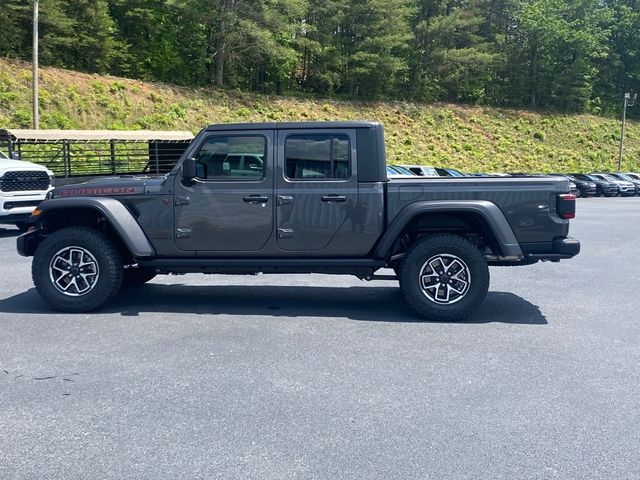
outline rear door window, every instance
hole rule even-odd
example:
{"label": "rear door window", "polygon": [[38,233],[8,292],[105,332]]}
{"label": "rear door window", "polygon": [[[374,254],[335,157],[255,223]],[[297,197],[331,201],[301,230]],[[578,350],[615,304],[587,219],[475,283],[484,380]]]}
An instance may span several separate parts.
{"label": "rear door window", "polygon": [[336,134],[301,134],[299,135],[291,135],[286,138],[285,149],[285,175],[288,180],[345,180],[351,178],[351,166],[350,141],[348,135]]}

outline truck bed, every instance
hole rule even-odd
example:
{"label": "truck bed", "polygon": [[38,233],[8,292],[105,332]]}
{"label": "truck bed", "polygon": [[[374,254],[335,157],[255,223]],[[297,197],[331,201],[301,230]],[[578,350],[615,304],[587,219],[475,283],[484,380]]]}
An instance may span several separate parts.
{"label": "truck bed", "polygon": [[569,181],[560,177],[488,177],[440,178],[410,177],[390,180],[386,185],[387,198],[386,207],[386,221],[388,226],[403,208],[416,201],[446,201],[485,200],[495,204],[504,214],[518,240],[522,244],[548,243],[552,237],[567,237],[569,229],[569,221],[561,218],[556,214],[556,195],[569,192]]}

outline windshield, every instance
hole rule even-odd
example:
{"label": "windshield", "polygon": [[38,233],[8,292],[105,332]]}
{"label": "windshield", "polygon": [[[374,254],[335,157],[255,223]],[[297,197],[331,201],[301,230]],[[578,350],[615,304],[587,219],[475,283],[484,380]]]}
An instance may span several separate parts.
{"label": "windshield", "polygon": [[0,153],[0,159],[8,159],[8,158],[1,150]]}
{"label": "windshield", "polygon": [[617,173],[616,176],[621,179],[627,181],[633,181],[634,179],[629,176],[625,174]]}
{"label": "windshield", "polygon": [[606,179],[614,182],[619,181],[619,179],[611,175],[603,174],[601,176]]}
{"label": "windshield", "polygon": [[392,168],[401,173],[408,176],[415,176],[415,174],[408,169],[404,167],[398,166],[393,166]]}

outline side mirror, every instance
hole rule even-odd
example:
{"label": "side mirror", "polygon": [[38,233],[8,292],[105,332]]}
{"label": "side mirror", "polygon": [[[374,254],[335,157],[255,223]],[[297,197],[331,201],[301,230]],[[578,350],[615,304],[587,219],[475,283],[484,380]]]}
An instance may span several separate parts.
{"label": "side mirror", "polygon": [[14,160],[21,160],[21,158],[18,152],[12,152],[11,157]]}
{"label": "side mirror", "polygon": [[191,183],[195,177],[196,179],[197,173],[197,162],[196,158],[187,158],[182,165],[182,175],[183,181]]}

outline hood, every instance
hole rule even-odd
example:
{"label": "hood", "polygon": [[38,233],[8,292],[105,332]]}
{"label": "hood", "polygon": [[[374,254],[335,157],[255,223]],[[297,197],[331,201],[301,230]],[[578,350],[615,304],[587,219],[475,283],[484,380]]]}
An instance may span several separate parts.
{"label": "hood", "polygon": [[44,166],[29,162],[18,160],[8,159],[4,158],[0,158],[0,171],[5,170],[21,170],[42,171],[46,171],[50,175],[54,175],[49,169]]}
{"label": "hood", "polygon": [[596,186],[596,182],[592,181],[580,180],[578,180],[573,182],[577,184],[577,185],[581,185],[585,186],[589,188],[595,188]]}
{"label": "hood", "polygon": [[632,187],[635,185],[632,183],[627,181],[621,180],[619,180],[615,182],[617,184],[626,187]]}
{"label": "hood", "polygon": [[593,183],[609,187],[616,186],[617,186],[617,184],[611,181],[607,180],[595,179],[597,180],[593,180]]}
{"label": "hood", "polygon": [[165,177],[144,177],[125,176],[121,177],[108,177],[98,178],[81,183],[71,184],[56,188],[53,193],[52,198],[58,198],[88,196],[92,197],[99,196],[107,196],[111,197],[122,196],[139,195],[159,193],[165,181]]}

